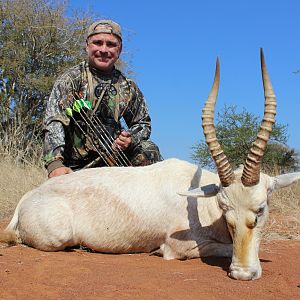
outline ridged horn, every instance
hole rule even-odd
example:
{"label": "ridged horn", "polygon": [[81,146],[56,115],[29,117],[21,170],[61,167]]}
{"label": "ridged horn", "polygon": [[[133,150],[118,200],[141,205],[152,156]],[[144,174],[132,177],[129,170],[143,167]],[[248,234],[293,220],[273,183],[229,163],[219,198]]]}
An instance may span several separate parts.
{"label": "ridged horn", "polygon": [[260,170],[262,158],[264,154],[270,135],[272,131],[273,124],[275,123],[276,107],[276,98],[270,81],[265,62],[264,55],[262,47],[260,50],[261,64],[262,79],[264,88],[264,96],[265,100],[264,109],[264,114],[260,129],[256,139],[251,148],[244,165],[244,168],[241,180],[244,186],[252,186],[258,184],[260,179]]}
{"label": "ridged horn", "polygon": [[218,141],[216,135],[214,124],[214,112],[216,101],[218,94],[220,79],[220,72],[219,59],[217,57],[215,74],[214,81],[211,91],[207,99],[204,107],[202,111],[202,124],[203,130],[205,137],[206,142],[216,165],[218,173],[221,183],[223,187],[229,186],[233,182],[234,178],[234,174],[232,168]]}

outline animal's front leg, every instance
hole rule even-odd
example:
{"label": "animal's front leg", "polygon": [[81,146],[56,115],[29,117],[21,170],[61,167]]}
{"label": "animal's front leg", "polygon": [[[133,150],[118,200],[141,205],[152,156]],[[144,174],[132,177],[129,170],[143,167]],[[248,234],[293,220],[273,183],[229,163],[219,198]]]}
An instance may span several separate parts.
{"label": "animal's front leg", "polygon": [[232,257],[233,249],[233,248],[232,244],[225,244],[214,242],[210,242],[205,245],[201,245],[200,248],[200,257],[214,256],[221,257]]}
{"label": "animal's front leg", "polygon": [[175,239],[169,238],[165,243],[161,245],[160,249],[160,253],[162,253],[164,259],[168,260],[173,259],[178,259],[182,260],[201,257],[200,256],[199,252],[199,248],[195,241],[182,241]]}

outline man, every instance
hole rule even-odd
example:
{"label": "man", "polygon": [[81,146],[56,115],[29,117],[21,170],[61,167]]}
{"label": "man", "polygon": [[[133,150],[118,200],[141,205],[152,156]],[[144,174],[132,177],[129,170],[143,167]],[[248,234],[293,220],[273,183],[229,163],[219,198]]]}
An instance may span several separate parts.
{"label": "man", "polygon": [[[143,95],[135,83],[123,75],[115,66],[122,49],[122,37],[120,25],[110,20],[100,20],[92,24],[88,30],[86,42],[87,61],[73,67],[63,74],[55,83],[47,104],[45,119],[44,159],[49,178],[69,173],[90,166],[117,165],[121,164],[137,166],[151,164],[161,160],[159,149],[149,138],[151,131],[151,121]],[[121,117],[125,120],[128,130],[122,130],[120,121]]]}

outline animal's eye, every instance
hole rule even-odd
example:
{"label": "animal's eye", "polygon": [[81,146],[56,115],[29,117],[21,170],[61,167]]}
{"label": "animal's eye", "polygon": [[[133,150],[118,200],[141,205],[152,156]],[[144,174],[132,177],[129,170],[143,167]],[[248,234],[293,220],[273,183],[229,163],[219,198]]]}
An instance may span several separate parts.
{"label": "animal's eye", "polygon": [[256,212],[256,213],[259,218],[262,214],[263,215],[265,207],[260,207]]}
{"label": "animal's eye", "polygon": [[218,203],[220,208],[224,211],[227,211],[228,210],[228,206],[225,204],[219,201]]}

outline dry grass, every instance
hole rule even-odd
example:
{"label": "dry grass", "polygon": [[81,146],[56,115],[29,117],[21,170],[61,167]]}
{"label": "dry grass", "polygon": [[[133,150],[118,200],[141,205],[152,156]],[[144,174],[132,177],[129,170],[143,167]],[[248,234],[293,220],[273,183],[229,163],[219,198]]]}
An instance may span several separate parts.
{"label": "dry grass", "polygon": [[[273,194],[270,200],[270,218],[263,235],[264,239],[295,239],[300,240],[300,181],[298,183],[278,191]],[[8,159],[1,159],[0,164],[0,220],[7,219],[11,217],[18,202],[23,195],[28,191],[39,185],[46,180],[46,173],[42,168],[29,166],[25,167],[18,167],[15,163]]]}
{"label": "dry grass", "polygon": [[17,204],[22,196],[28,191],[39,185],[46,180],[46,172],[42,169],[37,167],[27,166],[18,166],[8,158],[2,158],[0,161],[0,202],[0,220],[11,217]]}
{"label": "dry grass", "polygon": [[300,240],[300,182],[297,182],[289,187],[276,191],[272,196],[270,200],[270,216],[269,221],[264,233],[264,239],[293,239]]}

